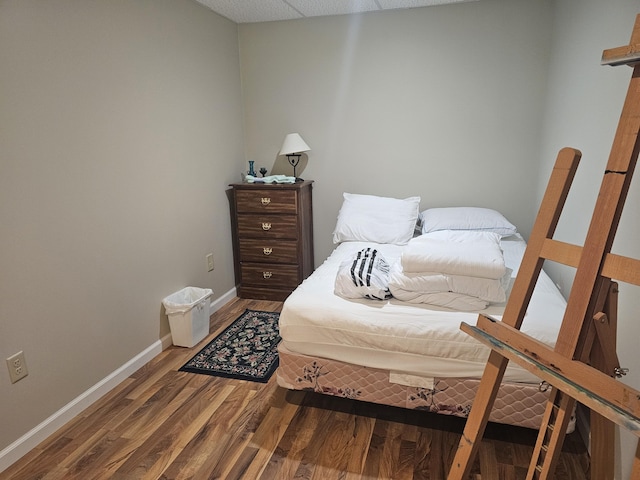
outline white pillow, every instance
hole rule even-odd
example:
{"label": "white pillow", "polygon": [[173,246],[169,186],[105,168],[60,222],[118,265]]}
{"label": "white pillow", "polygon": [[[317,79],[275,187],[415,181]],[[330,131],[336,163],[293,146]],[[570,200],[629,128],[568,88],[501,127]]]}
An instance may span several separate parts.
{"label": "white pillow", "polygon": [[412,238],[419,213],[420,196],[403,199],[344,193],[342,206],[339,212],[336,227],[333,233],[333,240],[335,244],[347,241],[365,241],[386,244],[393,244],[404,245]]}
{"label": "white pillow", "polygon": [[433,208],[425,210],[420,214],[422,225],[421,230],[423,234],[443,230],[476,230],[493,232],[505,236],[514,235],[517,231],[516,227],[512,224],[500,213],[492,209],[477,207],[447,207],[443,208]]}

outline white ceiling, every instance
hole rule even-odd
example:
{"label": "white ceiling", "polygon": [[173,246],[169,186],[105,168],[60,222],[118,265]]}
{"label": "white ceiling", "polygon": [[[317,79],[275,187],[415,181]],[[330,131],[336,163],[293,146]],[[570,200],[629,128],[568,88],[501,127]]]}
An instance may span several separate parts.
{"label": "white ceiling", "polygon": [[308,17],[339,15],[367,12],[421,7],[453,3],[458,3],[475,0],[195,0],[221,15],[237,23],[249,23],[296,19]]}

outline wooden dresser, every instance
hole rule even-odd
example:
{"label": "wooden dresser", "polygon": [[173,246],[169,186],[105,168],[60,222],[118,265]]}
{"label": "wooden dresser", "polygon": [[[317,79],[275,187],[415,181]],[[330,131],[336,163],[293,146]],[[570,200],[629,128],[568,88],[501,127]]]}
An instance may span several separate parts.
{"label": "wooden dresser", "polygon": [[283,301],[314,269],[312,206],[312,180],[291,184],[254,184],[244,183],[232,184],[232,222],[236,285],[239,298],[247,298]]}

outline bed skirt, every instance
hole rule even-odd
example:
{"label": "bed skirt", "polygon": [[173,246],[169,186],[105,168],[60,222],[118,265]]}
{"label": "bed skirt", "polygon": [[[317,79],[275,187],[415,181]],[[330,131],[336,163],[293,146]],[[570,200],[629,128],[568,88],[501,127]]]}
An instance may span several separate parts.
{"label": "bed skirt", "polygon": [[[292,390],[303,390],[386,405],[463,417],[467,417],[480,380],[469,378],[435,378],[432,385],[425,387],[409,386],[391,382],[389,372],[384,370],[354,365],[317,357],[312,357],[288,351],[281,343],[278,348],[279,352],[279,366],[276,372],[277,381],[280,386]],[[538,384],[516,383],[503,383],[499,391],[489,421],[535,429],[539,429],[545,409],[549,392],[541,392]],[[572,418],[568,431],[573,431],[576,419]]]}

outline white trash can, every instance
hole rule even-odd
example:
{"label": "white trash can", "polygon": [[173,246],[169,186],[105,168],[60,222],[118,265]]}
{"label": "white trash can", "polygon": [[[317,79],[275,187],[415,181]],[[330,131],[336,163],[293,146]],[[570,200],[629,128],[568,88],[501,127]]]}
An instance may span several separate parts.
{"label": "white trash can", "polygon": [[209,298],[214,292],[210,289],[206,289],[195,287],[187,287],[166,297],[162,301],[169,319],[172,341],[174,345],[185,347],[192,347],[208,335],[209,331],[210,304]]}

